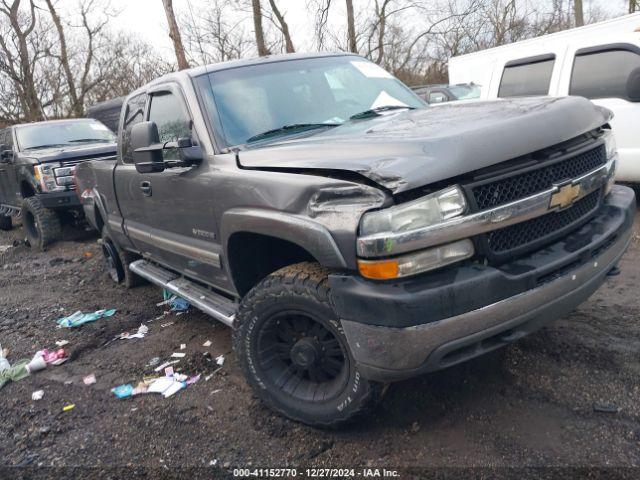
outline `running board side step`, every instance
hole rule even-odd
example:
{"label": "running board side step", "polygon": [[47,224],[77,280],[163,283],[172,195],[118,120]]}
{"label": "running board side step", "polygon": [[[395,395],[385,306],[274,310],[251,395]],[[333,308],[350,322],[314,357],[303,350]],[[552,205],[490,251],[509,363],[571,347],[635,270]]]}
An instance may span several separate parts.
{"label": "running board side step", "polygon": [[215,293],[168,270],[144,260],[138,260],[133,262],[129,266],[130,270],[141,277],[145,278],[152,283],[164,288],[171,293],[184,299],[192,305],[225,324],[229,326],[233,326],[235,315],[237,311],[238,305],[234,302],[221,295]]}

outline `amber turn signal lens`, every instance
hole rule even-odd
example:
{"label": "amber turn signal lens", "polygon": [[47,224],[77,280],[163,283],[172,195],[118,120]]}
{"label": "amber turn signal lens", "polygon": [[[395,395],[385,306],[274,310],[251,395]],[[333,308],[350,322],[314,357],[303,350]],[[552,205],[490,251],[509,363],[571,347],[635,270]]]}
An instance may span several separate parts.
{"label": "amber turn signal lens", "polygon": [[398,277],[399,271],[398,260],[365,261],[359,260],[358,263],[360,274],[366,278],[382,280],[387,279],[394,279]]}

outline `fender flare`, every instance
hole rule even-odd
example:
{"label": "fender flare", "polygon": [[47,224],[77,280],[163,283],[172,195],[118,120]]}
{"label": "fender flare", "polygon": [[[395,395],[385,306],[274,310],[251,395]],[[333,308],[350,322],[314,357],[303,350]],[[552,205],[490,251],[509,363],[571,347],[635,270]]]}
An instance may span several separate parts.
{"label": "fender flare", "polygon": [[222,215],[221,236],[221,243],[225,252],[224,261],[229,272],[228,244],[232,235],[236,233],[251,233],[260,234],[285,240],[295,244],[309,252],[321,265],[331,268],[347,268],[347,264],[332,235],[325,226],[306,217],[287,213],[255,208],[235,208],[227,211]]}

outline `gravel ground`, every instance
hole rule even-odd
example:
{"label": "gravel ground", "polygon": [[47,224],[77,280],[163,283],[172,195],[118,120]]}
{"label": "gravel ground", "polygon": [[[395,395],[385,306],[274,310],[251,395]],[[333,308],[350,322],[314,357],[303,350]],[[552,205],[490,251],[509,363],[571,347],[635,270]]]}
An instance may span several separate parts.
{"label": "gravel ground", "polygon": [[[163,475],[224,476],[234,467],[388,467],[399,468],[484,467],[495,473],[507,467],[618,467],[617,474],[633,474],[624,468],[640,466],[640,324],[640,236],[640,219],[637,215],[634,241],[621,263],[621,275],[611,278],[595,295],[572,314],[509,347],[448,370],[392,385],[379,409],[373,415],[344,431],[318,431],[271,414],[255,399],[234,363],[229,330],[196,310],[155,320],[163,311],[160,289],[150,285],[128,290],[113,284],[104,272],[96,238],[67,231],[67,238],[42,254],[21,245],[22,231],[0,232],[0,262],[0,344],[10,350],[9,360],[31,357],[38,349],[55,347],[55,340],[69,340],[70,361],[0,389],[0,465],[6,467],[0,477],[11,475],[72,477],[111,476],[118,479],[141,468],[155,478]],[[148,364],[153,357],[167,358],[185,343],[187,356],[177,365],[185,372],[214,375],[167,399],[152,394],[118,401],[109,390],[122,383],[136,382],[154,371]],[[117,315],[74,329],[57,329],[55,319],[78,310],[91,311],[103,308],[117,308]],[[136,330],[140,324],[150,321],[147,338],[106,343],[121,332]],[[224,369],[214,374],[216,365],[203,354],[208,351],[212,357],[226,355]],[[85,387],[82,377],[94,373],[98,383]],[[594,405],[613,406],[614,413],[598,412]],[[32,392],[43,389],[45,398],[34,403]],[[67,404],[76,405],[71,411],[62,412]],[[203,347],[204,341],[212,340],[212,347]]]}

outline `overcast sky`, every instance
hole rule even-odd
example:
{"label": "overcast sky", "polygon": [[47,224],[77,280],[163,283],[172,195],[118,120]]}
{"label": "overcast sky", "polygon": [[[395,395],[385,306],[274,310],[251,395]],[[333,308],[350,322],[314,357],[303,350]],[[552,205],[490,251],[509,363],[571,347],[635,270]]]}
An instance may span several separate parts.
{"label": "overcast sky", "polygon": [[[111,0],[111,5],[121,13],[112,22],[113,29],[129,32],[134,32],[143,39],[155,46],[162,55],[172,59],[173,53],[171,42],[167,34],[168,28],[161,0]],[[292,37],[297,49],[303,51],[309,48],[312,42],[311,33],[313,29],[313,12],[306,11],[306,0],[278,0],[277,4],[284,13],[290,28]],[[590,4],[596,5],[612,14],[622,14],[627,1],[623,0],[584,0],[586,10]],[[178,16],[189,14],[189,4],[195,16],[201,8],[206,8],[206,0],[173,0],[174,8]],[[344,17],[338,9],[342,9],[343,2],[335,0],[336,10],[331,13],[334,20],[341,21]],[[355,10],[365,8],[371,0],[354,0]],[[566,4],[573,0],[565,0]]]}

